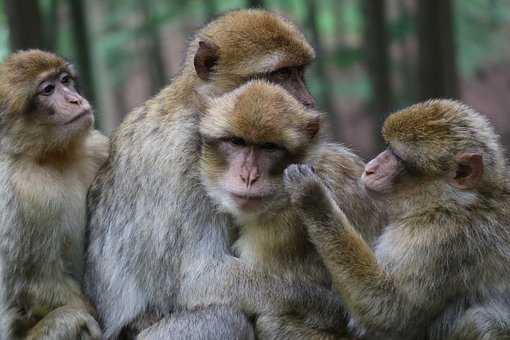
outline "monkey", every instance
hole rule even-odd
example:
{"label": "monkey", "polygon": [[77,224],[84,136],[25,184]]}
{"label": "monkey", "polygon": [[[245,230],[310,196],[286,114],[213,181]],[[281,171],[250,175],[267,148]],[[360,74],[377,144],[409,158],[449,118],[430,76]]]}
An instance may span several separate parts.
{"label": "monkey", "polygon": [[[360,159],[343,146],[323,142],[320,131],[322,117],[318,112],[308,109],[281,87],[262,80],[254,80],[222,96],[209,101],[207,110],[200,122],[199,130],[202,143],[200,163],[202,183],[218,210],[231,215],[239,230],[239,234],[233,246],[235,256],[254,267],[268,271],[271,275],[284,277],[316,284],[332,289],[330,276],[319,255],[309,239],[301,218],[289,201],[283,183],[283,171],[288,165],[298,162],[309,162],[315,166],[322,177],[343,187],[344,192],[359,193],[356,187],[364,166]],[[263,339],[337,339],[342,335],[346,336],[346,323],[342,326],[342,320],[333,320],[320,309],[314,312],[315,320],[306,319],[296,320],[295,315],[264,315],[257,320],[257,337]],[[283,318],[287,324],[278,321]]]}
{"label": "monkey", "polygon": [[[252,317],[265,312],[270,306],[276,310],[288,308],[292,301],[299,301],[301,312],[321,308],[327,315],[343,317],[336,293],[317,285],[297,284],[252,268],[232,255],[233,223],[230,216],[216,211],[200,180],[200,142],[199,124],[203,109],[196,96],[217,97],[236,88],[250,80],[263,78],[279,84],[307,107],[315,105],[303,79],[304,68],[314,60],[314,51],[297,28],[291,22],[276,14],[262,10],[236,10],[219,17],[197,32],[188,49],[183,68],[167,87],[129,115],[113,134],[109,158],[99,171],[88,193],[88,245],[85,284],[86,292],[96,307],[105,338],[110,339],[140,335],[141,338],[240,338],[253,336]],[[153,325],[134,326],[147,314]]]}
{"label": "monkey", "polygon": [[468,106],[456,101],[440,99],[419,103],[392,114],[385,121],[381,132],[389,147],[366,165],[361,179],[372,198],[384,202],[388,210],[388,223],[377,240],[374,250],[369,247],[337,204],[309,164],[293,165],[286,169],[284,182],[292,201],[300,211],[310,236],[331,274],[333,285],[340,295],[344,307],[350,316],[350,325],[359,336],[378,339],[510,339],[510,187],[506,163],[498,138],[488,120]]}
{"label": "monkey", "polygon": [[54,54],[38,50],[28,50],[13,53],[0,66],[0,291],[0,315],[1,339],[101,339],[101,330],[94,316],[94,309],[83,294],[81,286],[84,268],[84,243],[87,191],[99,167],[106,159],[108,151],[108,139],[92,128],[94,120],[91,104],[78,92],[77,75],[72,65]]}

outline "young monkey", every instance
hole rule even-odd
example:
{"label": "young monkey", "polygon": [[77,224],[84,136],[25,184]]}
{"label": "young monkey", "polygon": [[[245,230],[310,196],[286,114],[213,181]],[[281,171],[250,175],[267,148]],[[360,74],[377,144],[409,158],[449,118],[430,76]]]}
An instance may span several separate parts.
{"label": "young monkey", "polygon": [[71,65],[56,55],[38,50],[30,50],[12,54],[0,67],[0,339],[101,339],[101,331],[93,316],[95,310],[88,302],[81,290],[84,261],[84,240],[86,216],[86,197],[88,188],[99,167],[108,155],[108,139],[92,129],[94,118],[90,104],[77,90],[76,75]]}
{"label": "young monkey", "polygon": [[[321,115],[305,107],[278,85],[259,80],[250,82],[231,92],[210,101],[200,125],[200,132],[202,140],[201,167],[202,182],[219,210],[232,216],[239,227],[238,240],[233,244],[234,253],[243,261],[287,280],[331,288],[331,279],[317,252],[308,238],[303,221],[291,205],[283,184],[283,172],[288,165],[297,162],[310,162],[315,165],[322,176],[331,176],[329,169],[346,168],[336,172],[337,182],[349,182],[353,190],[356,184],[355,175],[362,166],[362,162],[342,146],[322,143],[320,135]],[[343,333],[342,320],[333,320],[318,309],[315,320],[306,320],[290,315],[261,315],[257,321],[257,326],[264,322],[264,327],[257,327],[258,337],[265,339],[338,339]]]}
{"label": "young monkey", "polygon": [[333,285],[340,294],[345,308],[352,317],[352,325],[359,333],[375,339],[510,339],[510,186],[507,167],[497,136],[485,118],[465,105],[449,100],[432,100],[409,107],[391,115],[384,124],[383,134],[389,148],[366,165],[362,181],[374,197],[384,202],[389,212],[389,220],[373,251],[353,228],[349,219],[331,198],[331,194],[309,165],[293,165],[286,170],[285,183],[293,202],[300,208],[311,238],[332,275]]}

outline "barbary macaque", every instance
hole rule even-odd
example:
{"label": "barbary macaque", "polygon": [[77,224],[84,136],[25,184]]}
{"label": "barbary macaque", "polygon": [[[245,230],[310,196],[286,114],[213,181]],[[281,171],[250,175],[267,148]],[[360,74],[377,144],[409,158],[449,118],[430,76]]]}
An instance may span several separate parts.
{"label": "barbary macaque", "polygon": [[299,30],[288,20],[276,14],[261,10],[238,10],[220,16],[198,32],[189,47],[183,69],[174,80],[155,97],[130,114],[113,135],[110,156],[89,191],[89,243],[86,276],[86,291],[96,306],[107,339],[112,339],[140,334],[140,338],[161,339],[209,338],[235,339],[253,336],[251,316],[264,314],[270,308],[288,310],[294,301],[301,314],[320,308],[331,317],[343,318],[336,293],[317,285],[300,286],[254,269],[231,255],[233,222],[229,215],[216,210],[201,181],[200,170],[201,142],[199,130],[202,109],[195,99],[200,96],[217,97],[236,88],[252,79],[265,79],[279,84],[306,106],[313,107],[313,100],[304,83],[304,71],[314,58],[314,52]]}
{"label": "barbary macaque", "polygon": [[108,153],[108,140],[92,128],[94,120],[93,112],[89,103],[77,90],[77,74],[70,64],[54,54],[37,50],[29,50],[11,54],[0,67],[0,339],[101,339],[101,330],[94,318],[95,311],[82,292],[81,287],[84,264],[84,239],[86,219],[86,195],[89,186]]}
{"label": "barbary macaque", "polygon": [[331,274],[333,283],[351,317],[351,325],[361,336],[378,339],[510,339],[510,187],[506,162],[497,136],[486,118],[463,104],[449,100],[431,100],[410,107],[390,115],[384,123],[383,132],[388,148],[367,165],[361,179],[372,197],[385,203],[389,214],[389,220],[373,251],[357,232],[328,189],[309,165],[293,165],[286,170],[285,183],[295,205],[300,209],[310,236]]}

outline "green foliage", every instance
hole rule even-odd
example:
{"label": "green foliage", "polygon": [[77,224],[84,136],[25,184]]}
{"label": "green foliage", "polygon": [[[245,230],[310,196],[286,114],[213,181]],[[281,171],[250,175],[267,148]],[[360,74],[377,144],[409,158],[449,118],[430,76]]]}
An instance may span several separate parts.
{"label": "green foliage", "polygon": [[[4,11],[0,11],[0,60],[3,60],[8,54],[9,53],[8,32],[6,21],[6,19]],[[0,8],[3,8],[4,4],[4,0],[0,0]]]}
{"label": "green foliage", "polygon": [[[509,54],[504,52],[507,48],[508,35],[507,31],[502,30],[502,24],[510,22],[510,2],[506,1],[466,0],[461,1],[457,0],[455,10],[456,10],[455,25],[457,36],[457,49],[461,74],[470,77],[479,67],[484,65],[489,60],[497,60],[503,56],[507,56]],[[497,6],[497,8],[491,8],[491,6]]]}

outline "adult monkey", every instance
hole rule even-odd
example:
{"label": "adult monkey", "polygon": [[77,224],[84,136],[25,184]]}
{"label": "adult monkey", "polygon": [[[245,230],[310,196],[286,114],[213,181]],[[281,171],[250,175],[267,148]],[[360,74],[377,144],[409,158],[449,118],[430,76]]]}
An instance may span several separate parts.
{"label": "adult monkey", "polygon": [[268,275],[247,269],[241,262],[230,256],[231,235],[227,216],[217,213],[200,183],[198,123],[201,109],[196,101],[195,92],[214,97],[234,89],[251,78],[265,78],[280,84],[307,106],[313,105],[313,100],[306,88],[303,78],[304,68],[314,59],[314,52],[302,35],[292,24],[276,14],[259,10],[242,10],[228,13],[201,29],[190,45],[183,69],[170,85],[141,108],[130,114],[113,136],[111,154],[92,186],[89,195],[89,241],[86,291],[95,303],[107,338],[115,338],[131,332],[131,328],[145,329],[154,320],[162,319],[142,334],[148,338],[245,338],[251,336],[252,328],[243,313],[231,305],[250,313],[261,313],[272,303],[283,308],[293,300],[305,311],[321,308],[342,317],[337,298],[324,289],[297,286],[276,281]]}

